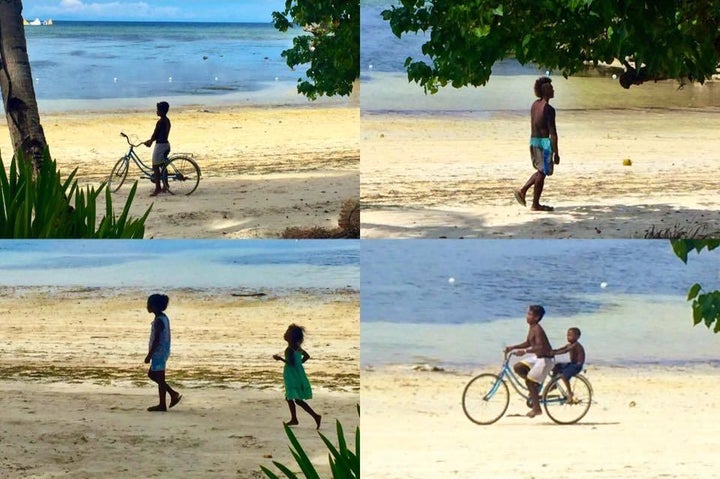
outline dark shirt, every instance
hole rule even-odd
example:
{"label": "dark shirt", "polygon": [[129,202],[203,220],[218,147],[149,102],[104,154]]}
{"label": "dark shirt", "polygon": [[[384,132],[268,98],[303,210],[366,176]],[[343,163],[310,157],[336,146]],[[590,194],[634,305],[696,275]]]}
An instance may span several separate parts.
{"label": "dark shirt", "polygon": [[151,139],[157,142],[163,144],[168,143],[168,139],[171,127],[170,119],[166,117],[162,117],[157,121],[156,126]]}

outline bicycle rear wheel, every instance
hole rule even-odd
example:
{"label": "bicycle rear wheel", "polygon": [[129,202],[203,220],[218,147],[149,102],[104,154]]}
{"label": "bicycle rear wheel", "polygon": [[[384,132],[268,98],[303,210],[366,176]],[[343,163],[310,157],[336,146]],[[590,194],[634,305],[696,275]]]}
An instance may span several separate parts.
{"label": "bicycle rear wheel", "polygon": [[107,181],[107,185],[108,189],[112,192],[116,192],[121,187],[125,180],[127,176],[129,168],[129,159],[126,157],[121,157],[116,163],[111,171],[110,175]]}
{"label": "bicycle rear wheel", "polygon": [[495,374],[485,373],[474,377],[466,386],[463,392],[462,399],[463,410],[468,419],[477,424],[484,425],[492,424],[501,418],[505,413],[509,404],[509,389],[506,383]]}
{"label": "bicycle rear wheel", "polygon": [[163,182],[167,182],[167,186],[171,192],[175,194],[190,195],[195,191],[199,183],[201,174],[200,168],[193,159],[185,156],[175,156],[170,159],[161,172]]}
{"label": "bicycle rear wheel", "polygon": [[[570,390],[568,391],[566,386],[560,374],[550,381],[543,394],[542,399],[546,413],[553,421],[559,424],[574,424],[584,417],[587,413],[591,404],[593,391],[589,382],[583,375],[577,375],[569,379]],[[571,390],[573,399],[569,401],[569,393]]]}

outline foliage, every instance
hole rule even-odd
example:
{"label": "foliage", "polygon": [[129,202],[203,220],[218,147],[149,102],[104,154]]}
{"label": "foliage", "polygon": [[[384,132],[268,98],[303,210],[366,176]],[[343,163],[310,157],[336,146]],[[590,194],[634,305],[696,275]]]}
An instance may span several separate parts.
{"label": "foliage", "polygon": [[[19,150],[17,161],[14,157],[7,172],[0,157],[0,238],[122,238],[129,239],[142,238],[144,233],[144,224],[152,206],[138,219],[129,217],[129,211],[136,191],[137,183],[132,189],[119,217],[114,216],[110,192],[105,187],[104,182],[99,188],[89,187],[85,190],[80,189],[75,178],[77,168],[63,181],[57,168],[56,161],[52,161],[46,149],[40,170],[33,175],[33,163],[22,160],[23,153]],[[105,188],[106,213],[97,223],[97,199]]]}
{"label": "foliage", "polygon": [[533,63],[545,69],[558,70],[566,77],[584,70],[590,64],[622,62],[627,70],[618,78],[623,87],[664,78],[703,82],[716,73],[720,56],[720,0],[677,1],[663,0],[647,2],[622,0],[399,0],[399,4],[381,13],[396,36],[419,31],[429,32],[429,40],[424,43],[421,51],[431,59],[431,64],[408,57],[405,64],[409,80],[416,82],[432,93],[449,84],[455,87],[484,85],[491,76],[493,63],[513,56],[522,64]]}
{"label": "foliage", "polygon": [[[360,479],[360,430],[358,425],[355,434],[355,447],[354,451],[348,448],[341,423],[336,421],[338,444],[337,448],[325,435],[319,433],[329,452],[329,461],[333,479]],[[289,426],[285,425],[285,431],[291,443],[290,450],[305,479],[320,479],[320,476]],[[276,461],[272,463],[289,479],[297,479],[300,477],[284,465]],[[280,476],[263,466],[259,466],[269,479],[280,479]]]}
{"label": "foliage", "polygon": [[298,79],[298,92],[313,100],[319,96],[350,95],[354,82],[359,76],[360,30],[360,0],[286,0],[284,11],[272,13],[274,27],[283,33],[294,26],[300,26],[309,34],[296,36],[293,40],[293,48],[281,52],[290,68],[306,64],[310,65],[306,73],[307,79]]}
{"label": "foliage", "polygon": [[[695,283],[690,287],[687,298],[688,301],[692,300],[693,320],[695,326],[703,321],[706,327],[713,329],[714,333],[720,332],[720,291],[713,291],[701,293],[702,287],[699,283]],[[716,248],[720,247],[720,239],[709,239],[707,240],[696,239],[692,240],[675,240],[671,241],[672,247],[674,252],[683,262],[687,263],[688,255],[691,251],[695,251],[699,253],[704,249],[711,251]]]}

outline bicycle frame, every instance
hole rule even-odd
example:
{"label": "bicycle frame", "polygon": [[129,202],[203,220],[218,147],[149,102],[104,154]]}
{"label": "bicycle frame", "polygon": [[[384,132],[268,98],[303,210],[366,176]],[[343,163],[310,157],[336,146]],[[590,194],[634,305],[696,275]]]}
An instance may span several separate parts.
{"label": "bicycle frame", "polygon": [[[500,371],[497,375],[498,379],[488,393],[486,394],[485,399],[491,398],[497,391],[500,386],[500,383],[508,379],[506,382],[509,382],[512,387],[524,400],[529,401],[529,392],[527,386],[522,383],[520,378],[516,374],[509,364],[510,354],[505,359]],[[543,384],[541,384],[538,391],[541,404],[565,401],[562,397],[568,394],[561,382],[556,383],[557,386],[562,394],[558,398],[548,399],[544,399],[542,393]]]}
{"label": "bicycle frame", "polygon": [[132,144],[129,137],[126,134],[122,133],[121,134],[127,141],[129,145],[129,150],[125,157],[133,160],[135,164],[140,170],[143,176],[149,179],[152,179],[153,171],[152,167],[145,164],[140,158],[135,151],[134,148],[143,144],[142,142],[137,144]]}
{"label": "bicycle frame", "polygon": [[133,161],[140,170],[143,176],[151,180],[153,172],[152,167],[147,165],[142,161],[134,150],[134,146],[131,146],[130,149],[126,155],[128,158],[133,160]]}

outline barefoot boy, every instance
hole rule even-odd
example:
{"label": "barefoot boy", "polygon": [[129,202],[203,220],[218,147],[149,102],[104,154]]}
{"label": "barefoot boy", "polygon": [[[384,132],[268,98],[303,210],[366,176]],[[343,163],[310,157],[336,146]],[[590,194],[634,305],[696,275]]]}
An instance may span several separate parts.
{"label": "barefoot boy", "polygon": [[151,138],[143,143],[149,148],[153,142],[156,142],[152,157],[153,179],[155,185],[155,189],[151,196],[156,196],[162,192],[169,191],[167,183],[161,187],[161,167],[167,160],[170,150],[169,135],[171,127],[171,123],[167,115],[169,108],[169,104],[165,101],[157,103],[156,113],[160,117],[156,124],[156,126]]}
{"label": "barefoot boy", "polygon": [[559,164],[560,160],[558,146],[558,137],[555,122],[555,109],[550,105],[550,101],[554,96],[554,90],[549,77],[541,77],[535,81],[534,90],[538,98],[531,107],[531,129],[530,150],[533,167],[535,171],[522,188],[513,191],[515,198],[522,206],[526,206],[526,195],[529,188],[533,187],[532,211],[553,211],[552,207],[540,203],[540,198],[543,191],[545,178],[553,174],[554,165]]}
{"label": "barefoot boy", "polygon": [[532,410],[526,415],[531,418],[543,413],[540,408],[539,393],[540,386],[554,365],[554,354],[546,334],[539,324],[545,313],[545,309],[540,305],[529,305],[526,320],[529,326],[528,335],[525,342],[504,348],[506,353],[515,350],[516,356],[522,356],[526,354],[535,354],[536,358],[529,358],[515,364],[514,369],[519,376],[525,379],[530,395]]}
{"label": "barefoot boy", "polygon": [[583,345],[578,341],[581,334],[580,328],[572,327],[567,330],[567,338],[568,344],[556,350],[552,350],[554,355],[569,353],[570,357],[570,362],[557,363],[553,369],[553,374],[560,374],[568,392],[568,400],[571,404],[574,401],[573,394],[568,380],[582,371],[585,359],[585,351]]}

